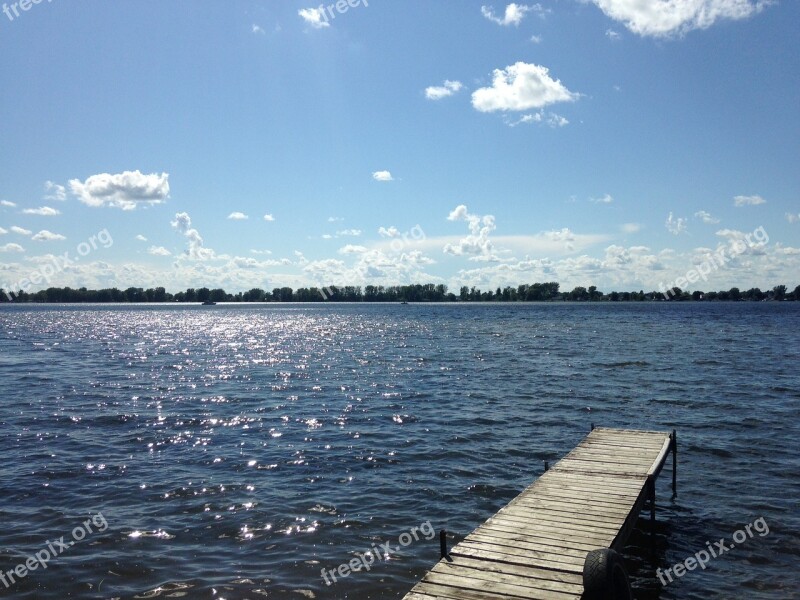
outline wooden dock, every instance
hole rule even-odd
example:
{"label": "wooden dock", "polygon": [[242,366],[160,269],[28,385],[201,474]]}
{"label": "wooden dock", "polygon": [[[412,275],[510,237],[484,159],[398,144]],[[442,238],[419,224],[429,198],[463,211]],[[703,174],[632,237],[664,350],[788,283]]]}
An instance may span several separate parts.
{"label": "wooden dock", "polygon": [[652,519],[655,515],[655,481],[671,451],[673,458],[673,494],[676,486],[677,442],[675,433],[598,428],[593,430],[580,444],[507,505],[448,552],[442,535],[442,558],[406,596],[404,600],[476,600],[527,599],[579,600],[583,594],[583,569],[587,552],[601,548],[622,549],[643,508],[649,503]]}

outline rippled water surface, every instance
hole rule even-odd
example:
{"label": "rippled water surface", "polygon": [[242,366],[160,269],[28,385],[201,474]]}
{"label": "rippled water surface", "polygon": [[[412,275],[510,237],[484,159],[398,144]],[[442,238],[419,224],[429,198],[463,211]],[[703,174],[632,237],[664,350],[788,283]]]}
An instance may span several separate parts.
{"label": "rippled water surface", "polygon": [[[377,305],[161,307],[0,307],[0,516],[0,568],[5,574],[56,539],[73,540],[73,531],[94,515],[91,532],[38,569],[0,588],[0,598],[401,598],[438,558],[438,541],[422,533],[445,527],[461,538],[512,498],[587,434],[590,424],[679,431],[679,497],[670,501],[667,470],[659,483],[658,527],[654,552],[645,520],[626,551],[638,598],[800,598],[800,462],[796,445],[800,435],[800,303],[718,304]],[[769,525],[769,534],[754,536],[700,570],[692,572],[661,589],[654,574],[760,518]],[[397,546],[415,526],[419,537],[386,560],[327,586],[320,573],[388,541]]]}

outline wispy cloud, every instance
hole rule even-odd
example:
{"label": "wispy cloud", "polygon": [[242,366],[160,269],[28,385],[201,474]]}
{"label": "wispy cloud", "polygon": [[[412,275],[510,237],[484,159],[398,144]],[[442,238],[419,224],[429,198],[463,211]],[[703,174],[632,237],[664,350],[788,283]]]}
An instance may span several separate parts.
{"label": "wispy cloud", "polygon": [[687,219],[683,218],[678,218],[674,217],[672,212],[670,212],[665,224],[667,230],[674,235],[678,235],[687,231]]}
{"label": "wispy cloud", "polygon": [[44,207],[37,208],[23,209],[23,214],[43,216],[56,216],[61,214],[60,211],[51,207],[43,206]]}
{"label": "wispy cloud", "polygon": [[140,234],[139,234],[134,238],[137,240],[143,242],[147,242],[148,240],[144,235]]}
{"label": "wispy cloud", "polygon": [[17,206],[17,204],[13,202],[5,200],[0,200],[0,206],[4,207],[13,208]]}
{"label": "wispy cloud", "polygon": [[598,198],[590,198],[590,202],[597,204],[611,204],[614,202],[614,198],[609,194],[607,193],[602,196]]}
{"label": "wispy cloud", "polygon": [[329,27],[330,24],[325,17],[324,8],[305,8],[298,11],[298,15],[310,26],[315,29],[321,29]]}
{"label": "wispy cloud", "polygon": [[511,3],[506,6],[503,17],[496,16],[493,6],[481,6],[481,12],[485,18],[501,26],[518,26],[529,12],[536,13],[542,16],[547,12],[540,4],[526,5]]}
{"label": "wispy cloud", "polygon": [[45,182],[44,186],[46,194],[43,198],[44,200],[65,201],[67,197],[66,189],[63,185],[59,185],[49,180]]}
{"label": "wispy cloud", "polygon": [[762,197],[758,195],[754,195],[746,196],[744,195],[734,196],[734,205],[738,207],[760,205],[765,204],[766,200]]}
{"label": "wispy cloud", "polygon": [[716,224],[720,222],[720,219],[714,218],[711,214],[706,211],[701,211],[695,212],[694,216],[699,219],[704,223],[709,224]]}

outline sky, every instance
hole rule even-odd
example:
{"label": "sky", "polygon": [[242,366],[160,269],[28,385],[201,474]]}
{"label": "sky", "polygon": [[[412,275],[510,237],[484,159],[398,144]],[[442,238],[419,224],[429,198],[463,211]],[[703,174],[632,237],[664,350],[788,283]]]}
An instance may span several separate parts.
{"label": "sky", "polygon": [[326,6],[296,0],[158,2],[150,0],[17,0],[0,6],[0,288],[33,292],[50,286],[103,287],[221,287],[230,292],[281,287],[431,283],[487,289],[557,280],[563,289],[595,285],[602,291],[653,290],[674,285],[694,291],[800,284],[800,46],[796,32],[800,3],[793,0],[565,0],[491,5],[467,0],[346,0]]}

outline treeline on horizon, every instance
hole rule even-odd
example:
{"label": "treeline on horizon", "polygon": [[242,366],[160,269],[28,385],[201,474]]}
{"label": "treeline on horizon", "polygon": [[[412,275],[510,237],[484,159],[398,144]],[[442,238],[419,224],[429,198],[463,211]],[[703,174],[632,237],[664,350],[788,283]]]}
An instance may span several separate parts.
{"label": "treeline on horizon", "polygon": [[162,287],[145,289],[132,287],[122,290],[115,288],[95,290],[53,287],[32,293],[22,291],[8,293],[0,288],[0,302],[31,303],[165,303],[242,302],[246,303],[281,302],[501,302],[605,301],[618,302],[643,301],[768,301],[800,300],[800,284],[790,293],[786,285],[779,285],[765,292],[756,287],[742,292],[737,286],[727,290],[706,292],[698,291],[689,292],[676,288],[662,291],[616,292],[604,293],[595,286],[585,287],[579,286],[568,292],[561,292],[559,283],[549,282],[484,291],[473,287],[462,286],[457,294],[448,291],[448,286],[441,284],[420,284],[393,286],[331,286],[323,288],[314,287],[293,289],[289,287],[275,288],[271,292],[257,288],[231,295],[222,289],[192,288],[173,294]]}

